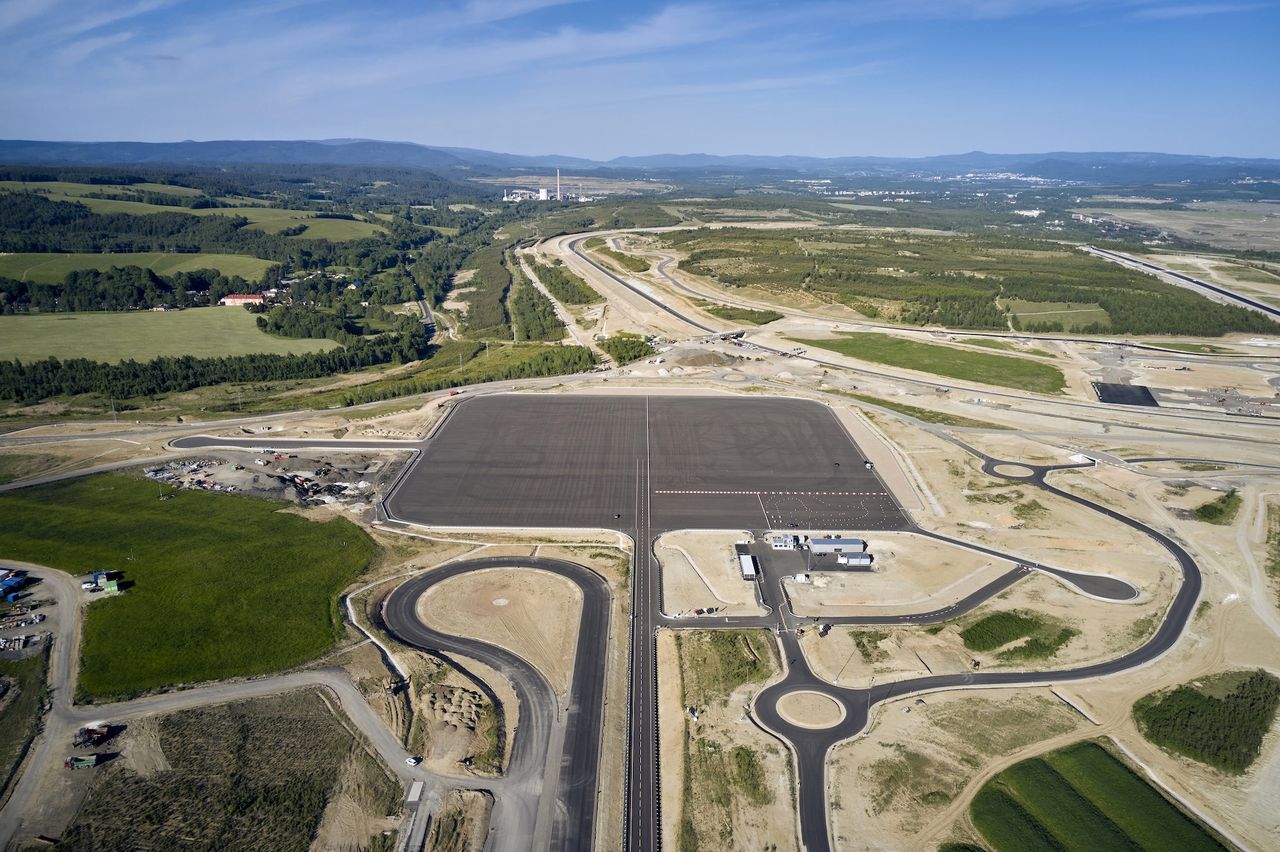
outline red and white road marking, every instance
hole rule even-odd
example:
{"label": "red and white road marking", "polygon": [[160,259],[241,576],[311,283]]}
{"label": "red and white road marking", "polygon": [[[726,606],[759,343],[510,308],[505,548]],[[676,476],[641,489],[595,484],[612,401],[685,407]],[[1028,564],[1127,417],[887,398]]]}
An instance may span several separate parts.
{"label": "red and white road marking", "polygon": [[774,491],[722,490],[663,490],[654,490],[655,494],[725,495],[764,496],[887,496],[887,492],[815,491]]}

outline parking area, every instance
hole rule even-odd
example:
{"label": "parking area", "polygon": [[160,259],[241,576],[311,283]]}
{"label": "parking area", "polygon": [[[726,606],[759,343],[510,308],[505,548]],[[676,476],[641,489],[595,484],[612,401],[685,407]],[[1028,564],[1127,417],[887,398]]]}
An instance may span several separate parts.
{"label": "parking area", "polygon": [[443,526],[630,528],[637,525],[637,508],[647,508],[652,530],[688,528],[813,528],[902,529],[909,525],[898,505],[873,472],[864,467],[862,453],[827,407],[805,400],[743,397],[512,395],[478,397],[460,404],[386,502],[392,515],[407,522]]}

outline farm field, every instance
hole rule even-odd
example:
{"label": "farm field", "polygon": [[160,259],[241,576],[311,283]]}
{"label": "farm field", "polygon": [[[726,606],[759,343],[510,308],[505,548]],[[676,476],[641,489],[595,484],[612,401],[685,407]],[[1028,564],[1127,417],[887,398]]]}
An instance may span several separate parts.
{"label": "farm field", "polygon": [[1002,302],[1018,320],[1024,324],[1056,322],[1061,323],[1063,330],[1068,332],[1094,324],[1105,327],[1110,326],[1110,317],[1106,311],[1095,303],[1091,304],[1056,302],[1039,302],[1011,299]]}
{"label": "farm field", "polygon": [[881,333],[865,332],[844,335],[836,339],[810,339],[788,338],[797,343],[826,349],[857,359],[939,375],[961,380],[1044,393],[1059,393],[1065,386],[1065,378],[1060,370],[1048,364],[1016,357],[991,353],[970,351],[904,339]]}
{"label": "farm field", "polygon": [[[0,190],[38,192],[53,201],[67,201],[83,204],[96,213],[142,215],[162,213],[177,213],[200,216],[216,215],[248,218],[251,227],[271,233],[305,224],[306,230],[298,237],[302,239],[325,239],[337,242],[366,238],[383,232],[384,228],[369,222],[341,219],[316,218],[316,211],[268,207],[258,203],[246,203],[242,206],[198,208],[162,205],[133,200],[126,195],[127,188],[122,186],[79,184],[64,182],[30,182],[0,181]],[[199,190],[159,184],[136,184],[134,189],[180,196],[203,196]],[[96,198],[84,197],[88,192],[120,194],[119,198]]]}
{"label": "farm field", "polygon": [[287,338],[266,333],[258,328],[253,315],[239,307],[208,307],[164,312],[126,312],[56,313],[0,316],[0,360],[19,359],[26,362],[51,357],[62,359],[80,358],[113,363],[128,359],[145,360],[163,356],[213,357],[251,353],[300,354],[336,348],[340,344],[328,339]]}
{"label": "farm field", "polygon": [[85,269],[107,270],[115,267],[136,266],[151,269],[161,275],[205,269],[215,269],[227,276],[238,276],[251,281],[259,280],[276,262],[243,255],[211,253],[183,253],[137,252],[133,253],[18,253],[0,254],[0,277],[39,283],[61,283],[69,272]]}
{"label": "farm field", "polygon": [[1105,215],[1117,220],[1168,231],[1184,238],[1230,249],[1275,250],[1280,249],[1280,212],[1275,205],[1243,201],[1208,201],[1188,204],[1182,210],[1117,208],[1101,207],[1081,208],[1078,212],[1094,215]]}
{"label": "farm field", "polygon": [[0,539],[5,557],[46,565],[75,575],[94,570],[120,571],[128,588],[118,596],[97,599],[87,608],[81,651],[78,700],[123,699],[164,687],[274,672],[309,661],[327,651],[343,633],[336,596],[366,568],[377,549],[365,533],[344,518],[318,523],[280,510],[284,504],[224,494],[182,490],[160,501],[161,485],[125,475],[98,475],[0,495]]}
{"label": "farm field", "polygon": [[[146,733],[127,731],[122,737],[124,756],[102,768],[88,797],[56,848],[63,850],[146,849],[295,850],[314,848],[370,849],[380,839],[386,814],[398,812],[401,789],[346,730],[320,692],[307,692],[183,711],[138,724]],[[323,817],[329,807],[338,806],[347,816],[326,829]]]}
{"label": "farm field", "polygon": [[1177,809],[1155,789],[1095,742],[1085,742],[1018,763],[997,775],[978,792],[969,808],[972,822],[995,852],[1030,852],[1034,850],[1083,850],[1106,849],[1177,850],[1184,852],[1226,849],[1209,832]]}

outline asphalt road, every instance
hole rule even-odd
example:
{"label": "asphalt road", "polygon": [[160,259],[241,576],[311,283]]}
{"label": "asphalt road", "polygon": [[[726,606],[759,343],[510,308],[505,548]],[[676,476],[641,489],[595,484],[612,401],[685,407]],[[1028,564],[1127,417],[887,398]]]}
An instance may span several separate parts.
{"label": "asphalt road", "polygon": [[[815,621],[792,613],[777,571],[766,570],[761,594],[771,611],[767,616],[720,619],[672,619],[661,614],[661,569],[651,553],[654,540],[662,531],[687,528],[782,528],[788,518],[799,527],[853,530],[905,529],[1008,561],[1015,567],[959,602],[932,611],[891,617],[823,618],[837,624],[924,624],[955,618],[1003,591],[1033,570],[1051,573],[1089,595],[1116,601],[1132,599],[1138,590],[1116,578],[1059,569],[913,527],[828,407],[802,400],[716,397],[488,395],[461,402],[430,439],[420,442],[361,442],[352,449],[413,449],[416,456],[383,500],[391,520],[436,526],[611,528],[630,534],[637,545],[632,574],[624,849],[647,850],[661,848],[655,632],[657,628],[762,627],[778,630],[786,663],[786,678],[762,692],[755,703],[759,720],[794,746],[799,765],[802,832],[806,849],[827,849],[825,755],[833,743],[862,731],[873,704],[906,693],[968,684],[1009,685],[1116,672],[1149,659],[1135,655],[1081,671],[1085,674],[970,673],[881,685],[871,690],[839,689],[819,680],[805,664],[794,631]],[[555,723],[555,697],[544,678],[520,657],[499,648],[438,633],[418,622],[413,604],[428,586],[461,572],[499,564],[544,567],[545,561],[507,559],[461,563],[407,582],[389,598],[383,613],[388,629],[402,641],[429,651],[475,658],[508,675],[521,702],[521,728],[495,824],[501,824],[508,844],[551,835],[537,803]],[[604,665],[599,637],[608,633],[585,624],[579,633],[572,704],[587,735],[568,734],[559,791],[562,818],[553,829],[557,848],[592,836]],[[781,720],[773,706],[777,697],[799,687],[828,694],[846,706],[846,721],[826,732],[797,728]],[[1060,493],[1043,480],[1053,468],[1013,467],[956,441],[966,450],[982,457],[986,472]],[[257,438],[231,441],[237,447],[326,447],[345,442],[286,442]],[[224,439],[182,439],[179,447],[226,446]],[[1153,642],[1176,639],[1180,626],[1158,632]],[[587,570],[561,562],[562,570],[591,576]],[[1112,511],[1063,495],[1116,517]],[[1153,656],[1169,646],[1148,645]]]}
{"label": "asphalt road", "polygon": [[[1168,536],[1134,519],[1046,483],[1045,476],[1052,471],[1076,466],[1020,466],[1032,469],[1030,476],[1003,477],[1025,482],[1089,508],[1149,536],[1174,556],[1181,570],[1181,584],[1155,636],[1137,649],[1114,659],[1075,668],[1041,672],[970,672],[914,678],[858,689],[835,687],[815,675],[806,663],[792,624],[789,628],[785,614],[781,615],[779,639],[783,650],[785,677],[758,693],[753,707],[761,723],[791,744],[797,760],[802,844],[810,852],[831,849],[828,827],[826,757],[832,746],[865,730],[872,707],[886,701],[922,692],[956,688],[1015,686],[1054,683],[1114,675],[1151,662],[1173,647],[1194,611],[1202,586],[1202,577],[1192,557]],[[845,708],[845,718],[836,726],[821,730],[803,728],[787,722],[775,708],[781,696],[798,689],[820,692],[839,702]],[[1000,461],[984,455],[990,475],[1000,476]],[[781,596],[781,581],[776,579],[777,592]]]}
{"label": "asphalt road", "polygon": [[[465,670],[453,655],[474,659],[501,673],[513,686],[519,705],[519,721],[507,769],[505,794],[495,801],[495,821],[504,828],[494,840],[494,850],[551,848],[590,850],[594,838],[607,657],[600,649],[607,646],[610,621],[610,595],[607,583],[597,574],[581,566],[560,560],[502,557],[453,563],[404,582],[385,600],[381,616],[387,631],[404,644],[447,658]],[[555,692],[544,676],[518,654],[496,646],[439,632],[419,620],[416,607],[420,597],[436,584],[469,572],[502,567],[546,570],[574,583],[584,596],[567,707],[558,707]],[[562,767],[552,790],[544,790],[544,770],[550,757]],[[563,742],[568,745],[563,756],[548,754],[556,727],[563,727]],[[500,708],[494,694],[488,697]]]}

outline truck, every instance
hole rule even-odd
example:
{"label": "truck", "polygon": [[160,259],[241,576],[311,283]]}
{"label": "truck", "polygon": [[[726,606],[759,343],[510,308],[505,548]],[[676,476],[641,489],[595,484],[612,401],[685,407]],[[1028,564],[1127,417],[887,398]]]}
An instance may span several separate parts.
{"label": "truck", "polygon": [[96,747],[110,738],[110,725],[104,721],[90,723],[78,730],[73,739],[73,747]]}
{"label": "truck", "polygon": [[64,761],[64,768],[74,770],[94,767],[99,764],[100,755],[95,754],[84,756],[69,755]]}

